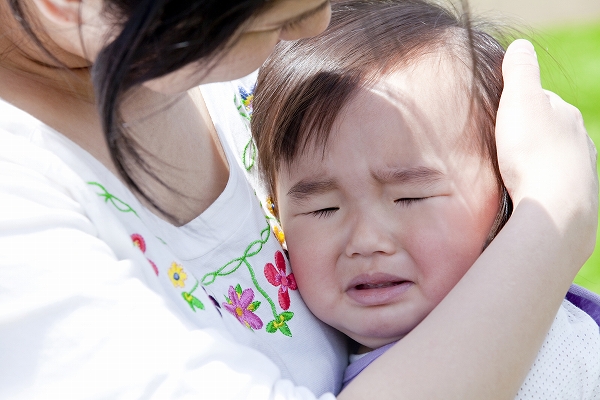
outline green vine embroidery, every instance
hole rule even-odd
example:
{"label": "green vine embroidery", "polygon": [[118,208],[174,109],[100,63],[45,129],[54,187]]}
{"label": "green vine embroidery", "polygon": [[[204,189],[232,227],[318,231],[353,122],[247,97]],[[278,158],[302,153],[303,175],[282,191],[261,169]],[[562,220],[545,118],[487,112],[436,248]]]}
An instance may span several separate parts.
{"label": "green vine embroidery", "polygon": [[257,151],[255,143],[252,138],[250,138],[244,149],[242,157],[243,164],[246,170],[249,171],[252,169],[255,164],[256,159]]}
{"label": "green vine embroidery", "polygon": [[260,234],[260,239],[256,240],[249,244],[241,257],[232,260],[220,268],[213,272],[207,273],[201,280],[201,285],[208,286],[215,282],[218,277],[228,276],[234,273],[243,265],[247,267],[252,281],[257,291],[263,296],[270,306],[274,319],[268,323],[266,329],[268,333],[274,333],[278,331],[291,338],[292,334],[287,322],[293,318],[293,312],[287,311],[279,314],[275,303],[264,289],[260,285],[256,277],[255,271],[249,261],[250,258],[258,254],[269,240],[271,229],[268,223],[267,227],[262,230]]}
{"label": "green vine embroidery", "polygon": [[[91,182],[87,182],[89,185],[98,187],[103,191],[97,194],[105,200],[105,203],[110,203],[119,211],[125,213],[133,213],[136,217],[140,218],[136,211],[128,204],[122,200],[115,196],[110,193],[104,186],[97,182],[89,181]],[[162,244],[167,245],[167,244],[162,238],[156,237]]]}
{"label": "green vine embroidery", "polygon": [[[252,269],[248,261],[248,258],[255,256],[262,250],[262,248],[267,242],[270,236],[270,227],[268,226],[262,230],[260,234],[261,238],[250,243],[244,252],[244,255],[229,262],[214,272],[208,273],[201,280],[202,285],[207,286],[215,282],[216,278],[220,276],[227,276],[237,271],[242,264],[245,264],[251,271]],[[254,276],[253,271],[252,274]]]}
{"label": "green vine embroidery", "polygon": [[131,206],[110,193],[108,191],[104,186],[97,182],[88,182],[89,185],[95,186],[101,189],[103,193],[98,193],[99,196],[104,198],[105,202],[108,203],[110,202],[116,209],[124,213],[132,213],[139,218],[139,216],[135,210]]}
{"label": "green vine embroidery", "polygon": [[196,283],[192,289],[188,292],[182,292],[182,296],[184,300],[188,303],[192,311],[196,312],[196,309],[204,310],[205,309],[204,305],[199,299],[194,296],[193,295],[193,294],[198,287],[199,285],[199,281],[196,281]]}
{"label": "green vine embroidery", "polygon": [[[238,89],[239,93],[234,94],[234,102],[239,114],[245,120],[247,130],[249,130],[252,116],[252,106],[253,96],[252,92],[247,92],[244,88],[240,87]],[[257,151],[254,141],[250,138],[243,151],[242,158],[243,165],[247,171],[250,171],[255,164]]]}
{"label": "green vine embroidery", "polygon": [[[131,212],[139,218],[139,216],[135,210],[129,205],[115,196],[109,193],[107,189],[104,186],[97,182],[88,182],[89,185],[95,186],[101,189],[103,193],[98,193],[99,196],[104,198],[106,203],[110,203],[114,205],[116,209],[122,212],[127,213]],[[188,304],[195,313],[197,309],[204,310],[205,308],[204,304],[196,297],[193,294],[200,284],[197,280],[196,283],[192,289],[188,292],[182,292],[182,297]],[[185,286],[183,282],[184,282],[187,276],[178,264],[174,263],[169,271],[168,271],[172,282],[178,282],[181,280],[180,286]],[[156,237],[160,242],[166,245],[165,241],[158,237]],[[178,273],[177,280],[174,280],[173,274]]]}
{"label": "green vine embroidery", "polygon": [[243,103],[242,99],[239,98],[237,94],[234,94],[234,103],[238,111],[239,115],[249,122],[251,121],[251,117],[248,112],[246,107]]}

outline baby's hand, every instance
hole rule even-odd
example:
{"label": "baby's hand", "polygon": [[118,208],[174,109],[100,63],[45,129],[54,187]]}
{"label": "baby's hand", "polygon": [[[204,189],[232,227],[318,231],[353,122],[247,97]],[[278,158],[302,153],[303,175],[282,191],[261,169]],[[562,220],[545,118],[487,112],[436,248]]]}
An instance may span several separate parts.
{"label": "baby's hand", "polygon": [[504,87],[497,118],[496,137],[500,169],[506,186],[516,206],[524,200],[531,200],[543,207],[553,219],[558,229],[568,235],[569,241],[580,242],[580,250],[589,255],[594,248],[598,214],[598,180],[596,166],[596,148],[586,132],[581,114],[577,109],[552,92],[545,91],[541,88],[539,67],[533,46],[527,40],[517,40],[508,47],[503,65]]}

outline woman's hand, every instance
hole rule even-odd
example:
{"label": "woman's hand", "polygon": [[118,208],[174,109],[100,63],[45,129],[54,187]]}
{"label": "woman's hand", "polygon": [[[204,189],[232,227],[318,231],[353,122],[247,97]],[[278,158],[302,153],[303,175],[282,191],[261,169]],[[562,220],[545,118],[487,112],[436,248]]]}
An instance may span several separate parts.
{"label": "woman's hand", "polygon": [[562,100],[557,94],[543,90],[540,83],[540,73],[534,47],[527,40],[517,40],[508,47],[503,65],[503,72],[505,84],[497,116],[496,135],[499,162],[503,179],[516,207],[524,200],[535,202],[547,211],[559,231],[565,234],[566,245],[573,244],[572,250],[575,264],[582,265],[593,251],[598,217],[598,181],[596,167],[596,148],[586,132],[581,114],[576,108]]}

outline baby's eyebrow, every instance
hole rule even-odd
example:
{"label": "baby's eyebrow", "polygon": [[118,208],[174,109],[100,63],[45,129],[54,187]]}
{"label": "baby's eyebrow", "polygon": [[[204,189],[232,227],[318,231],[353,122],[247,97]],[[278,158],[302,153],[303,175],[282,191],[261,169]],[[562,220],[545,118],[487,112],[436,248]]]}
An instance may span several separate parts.
{"label": "baby's eyebrow", "polygon": [[338,187],[337,183],[334,179],[318,180],[313,180],[303,179],[293,185],[287,193],[287,196],[289,196],[294,200],[299,201],[304,200],[309,197],[316,194],[321,194],[330,191],[334,190]]}
{"label": "baby's eyebrow", "polygon": [[372,175],[374,179],[383,184],[387,183],[406,184],[408,183],[413,184],[431,184],[442,179],[444,175],[441,171],[429,167],[419,166],[420,167],[404,168],[392,168],[383,170],[373,171]]}

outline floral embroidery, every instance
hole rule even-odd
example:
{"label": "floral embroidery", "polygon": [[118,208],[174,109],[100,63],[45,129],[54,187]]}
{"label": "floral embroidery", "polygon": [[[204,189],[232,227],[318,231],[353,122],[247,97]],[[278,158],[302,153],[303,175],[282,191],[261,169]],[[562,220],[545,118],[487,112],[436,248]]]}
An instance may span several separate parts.
{"label": "floral embroidery", "polygon": [[152,260],[148,259],[147,259],[151,265],[151,267],[152,267],[154,271],[157,276],[159,275],[159,271],[157,266],[156,265]]}
{"label": "floral embroidery", "polygon": [[[230,261],[220,268],[213,272],[207,273],[201,280],[202,285],[208,286],[213,283],[220,277],[228,276],[236,272],[242,265],[246,266],[256,290],[267,302],[270,307],[274,319],[270,329],[266,331],[269,333],[274,333],[278,331],[287,336],[292,337],[292,333],[286,321],[291,320],[294,314],[290,312],[279,313],[276,304],[266,291],[262,288],[257,279],[254,269],[248,259],[259,254],[263,247],[268,241],[270,237],[271,228],[268,224],[260,233],[261,238],[250,243],[242,256]],[[232,308],[234,299],[239,300],[243,293],[240,286],[239,291],[233,291],[237,294],[237,298],[230,293],[227,304],[231,306],[227,309],[238,318],[238,313],[232,312],[238,308]],[[255,311],[260,303],[255,302],[253,307],[248,303],[246,308],[240,306],[240,310],[247,310],[251,312]],[[289,276],[285,276],[285,268],[283,273],[287,280],[286,287],[286,291],[291,288],[290,280]],[[254,297],[254,291],[252,291],[252,300]],[[260,325],[262,328],[262,320]]]}
{"label": "floral embroidery", "polygon": [[[147,252],[146,251],[146,243],[142,235],[135,233],[131,235],[131,236],[134,246],[138,247],[142,252],[143,253]],[[151,260],[146,257],[147,260],[150,264],[153,269],[153,270],[157,276],[159,275],[159,271],[155,263]]]}
{"label": "floral embroidery", "polygon": [[278,331],[282,333],[287,336],[292,337],[291,331],[288,325],[287,326],[287,321],[291,320],[294,314],[291,312],[286,311],[277,316],[275,320],[271,321],[267,324],[266,331],[269,333],[274,333]]}
{"label": "floral embroidery", "polygon": [[168,270],[168,274],[171,281],[175,287],[179,287],[183,288],[185,285],[185,281],[187,278],[187,274],[184,272],[183,267],[175,262],[173,262],[170,269]]}
{"label": "floral embroidery", "polygon": [[108,203],[110,202],[118,210],[124,213],[128,213],[131,212],[139,218],[139,216],[135,210],[129,205],[115,196],[109,193],[105,187],[99,183],[95,182],[88,182],[89,185],[95,186],[101,189],[103,193],[98,193],[99,196],[104,198],[105,202]]}
{"label": "floral embroidery", "polygon": [[285,243],[285,237],[284,233],[279,226],[275,225],[273,225],[273,231],[276,238],[282,247]]}
{"label": "floral embroidery", "polygon": [[297,290],[297,285],[293,273],[286,275],[286,264],[284,256],[280,250],[275,253],[275,260],[276,268],[273,264],[269,263],[265,265],[264,272],[266,279],[274,286],[279,286],[278,299],[280,305],[283,310],[288,310],[290,306],[290,298],[288,290]]}
{"label": "floral embroidery", "polygon": [[[253,109],[252,105],[254,97],[253,93],[254,87],[248,92],[243,86],[238,86],[238,94],[234,94],[234,102],[239,114],[244,120],[247,129],[249,132]],[[242,156],[242,162],[246,170],[250,171],[256,163],[257,150],[256,145],[253,139],[250,136],[248,141],[244,148]]]}
{"label": "floral embroidery", "polygon": [[249,92],[243,87],[239,85],[238,90],[242,100],[242,104],[244,108],[244,114],[242,114],[239,107],[238,110],[242,116],[245,116],[249,121],[251,118],[253,110],[253,105],[255,85]]}
{"label": "floral embroidery", "polygon": [[274,216],[276,216],[275,211],[275,204],[271,196],[268,196],[266,199],[267,208],[270,214],[271,214]]}
{"label": "floral embroidery", "polygon": [[260,234],[261,238],[250,243],[241,257],[232,260],[216,271],[205,274],[200,283],[207,286],[215,282],[218,277],[230,275],[234,273],[244,264],[249,270],[255,286],[259,283],[256,281],[252,267],[249,262],[248,259],[260,253],[263,246],[267,243],[270,236],[270,227],[268,224],[267,227],[262,230]]}
{"label": "floral embroidery", "polygon": [[213,295],[209,294],[206,288],[202,287],[206,295],[207,295],[211,302],[215,307],[215,308],[219,314],[220,315],[222,316],[221,311],[221,306]]}
{"label": "floral embroidery", "polygon": [[193,295],[194,291],[198,288],[200,282],[196,281],[196,283],[192,289],[188,292],[183,292],[182,295],[183,298],[188,304],[192,310],[192,311],[196,312],[196,309],[200,309],[203,310],[205,309],[204,305],[199,299],[194,296]]}
{"label": "floral embroidery", "polygon": [[138,247],[142,252],[143,253],[145,253],[146,249],[146,244],[144,238],[139,234],[132,234],[131,236],[134,246]]}
{"label": "floral embroidery", "polygon": [[227,302],[223,304],[224,308],[237,318],[242,324],[251,329],[258,330],[262,328],[263,324],[262,320],[254,313],[260,306],[260,302],[256,301],[253,302],[254,297],[254,293],[252,289],[248,288],[242,291],[241,287],[238,283],[237,287],[230,286],[228,293],[229,297],[226,297]]}
{"label": "floral embroidery", "polygon": [[[104,198],[106,203],[111,203],[120,211],[126,213],[132,213],[139,218],[139,216],[135,210],[126,203],[115,196],[109,193],[105,187],[99,183],[95,182],[88,182],[89,185],[95,186],[101,189],[102,193],[97,194]],[[173,262],[168,272],[169,277],[174,287],[184,288],[187,275],[182,266]],[[198,309],[204,310],[206,306],[192,293],[197,289],[199,282],[197,281],[194,287],[188,292],[183,292],[182,295],[183,298],[194,312]],[[146,242],[142,235],[135,233],[131,235],[132,243],[141,250],[145,254],[147,247]],[[156,275],[159,276],[159,271],[155,263],[151,260],[147,258]],[[165,241],[157,237],[160,242],[166,245]]]}
{"label": "floral embroidery", "polygon": [[276,214],[276,206],[271,196],[267,196],[266,201],[266,209],[270,215],[267,215],[267,218],[270,222],[272,226],[273,232],[280,245],[285,248],[285,236],[283,231],[279,225],[279,221]]}

